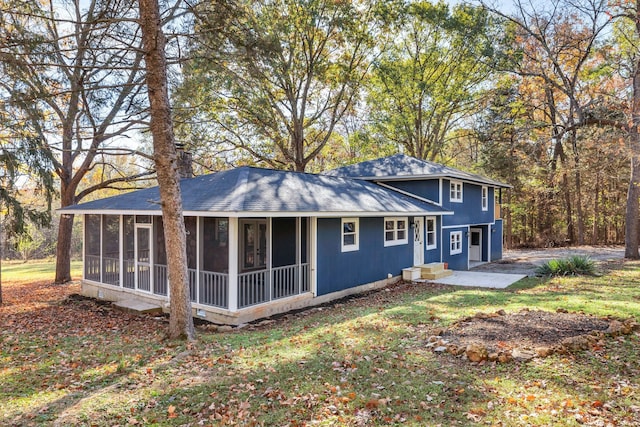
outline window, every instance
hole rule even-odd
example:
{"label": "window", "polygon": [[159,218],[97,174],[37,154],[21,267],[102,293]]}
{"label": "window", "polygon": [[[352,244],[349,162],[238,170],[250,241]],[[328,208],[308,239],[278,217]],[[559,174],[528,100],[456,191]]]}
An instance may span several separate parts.
{"label": "window", "polygon": [[461,202],[463,201],[463,197],[462,193],[463,189],[463,183],[459,181],[450,181],[450,201],[453,202]]}
{"label": "window", "polygon": [[355,251],[359,249],[359,224],[357,218],[342,218],[342,252]]}
{"label": "window", "polygon": [[461,231],[457,231],[455,232],[451,232],[450,235],[450,255],[453,255],[462,253],[462,233]]}
{"label": "window", "polygon": [[436,217],[426,217],[426,228],[425,226],[426,233],[426,250],[437,249],[437,243],[436,236],[437,238],[436,229]]}
{"label": "window", "polygon": [[481,190],[482,200],[482,209],[483,211],[487,211],[488,209],[488,187],[484,186],[483,185]]}
{"label": "window", "polygon": [[406,217],[402,218],[384,218],[384,246],[391,246],[403,244],[408,244],[408,238],[407,227],[408,221]]}

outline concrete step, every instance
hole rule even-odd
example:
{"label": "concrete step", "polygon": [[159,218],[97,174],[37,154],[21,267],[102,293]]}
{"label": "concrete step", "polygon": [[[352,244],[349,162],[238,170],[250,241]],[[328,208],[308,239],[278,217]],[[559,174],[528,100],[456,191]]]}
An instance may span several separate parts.
{"label": "concrete step", "polygon": [[147,313],[154,314],[163,312],[161,306],[153,304],[138,300],[128,299],[130,300],[122,300],[114,302],[113,303],[114,306],[125,311],[137,313]]}
{"label": "concrete step", "polygon": [[422,273],[422,274],[426,274],[435,273],[442,271],[445,271],[444,264],[445,263],[439,262],[431,262],[433,263],[424,264],[420,266]]}
{"label": "concrete step", "polygon": [[453,271],[449,270],[441,270],[439,271],[433,272],[429,273],[429,272],[425,273],[423,270],[421,277],[422,279],[433,280],[434,280],[442,278],[449,276],[453,274]]}

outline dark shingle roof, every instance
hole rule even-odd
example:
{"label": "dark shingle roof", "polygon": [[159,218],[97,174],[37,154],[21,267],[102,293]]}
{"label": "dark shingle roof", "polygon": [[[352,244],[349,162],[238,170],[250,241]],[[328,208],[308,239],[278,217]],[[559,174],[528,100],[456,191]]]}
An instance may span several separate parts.
{"label": "dark shingle roof", "polygon": [[[366,181],[295,172],[281,171],[249,167],[238,168],[180,181],[184,212],[217,212],[221,213],[260,212],[293,212],[326,214],[334,212],[339,213],[369,214],[384,213],[448,213],[437,205],[410,197]],[[160,212],[159,195],[158,186],[76,205],[59,210],[63,212],[76,213],[133,211],[138,212]]]}
{"label": "dark shingle roof", "polygon": [[511,187],[510,185],[503,183],[481,176],[436,163],[423,160],[402,154],[399,154],[391,156],[363,162],[339,168],[325,172],[326,175],[330,176],[371,180],[404,180],[414,178],[452,178],[507,188]]}

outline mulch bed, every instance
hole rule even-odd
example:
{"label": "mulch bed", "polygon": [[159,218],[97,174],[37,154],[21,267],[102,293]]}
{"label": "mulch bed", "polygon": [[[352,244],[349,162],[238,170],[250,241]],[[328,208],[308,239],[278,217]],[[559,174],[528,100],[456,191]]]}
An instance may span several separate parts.
{"label": "mulch bed", "polygon": [[583,314],[562,312],[551,312],[539,310],[524,310],[519,312],[507,314],[488,314],[480,313],[475,316],[463,319],[452,326],[443,334],[443,338],[459,344],[467,344],[473,342],[480,342],[490,349],[525,347],[531,348],[556,345],[566,338],[589,334],[594,331],[606,331],[611,323],[607,320]]}

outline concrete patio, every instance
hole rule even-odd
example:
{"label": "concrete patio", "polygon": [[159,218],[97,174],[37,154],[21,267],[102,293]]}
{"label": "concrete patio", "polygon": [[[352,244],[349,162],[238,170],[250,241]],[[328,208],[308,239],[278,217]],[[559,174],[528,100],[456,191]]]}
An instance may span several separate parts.
{"label": "concrete patio", "polygon": [[425,280],[421,279],[415,281],[422,282],[426,282],[457,286],[490,288],[499,289],[503,289],[528,276],[525,274],[510,274],[502,273],[482,272],[470,270],[472,271],[453,271],[453,275],[435,280]]}

